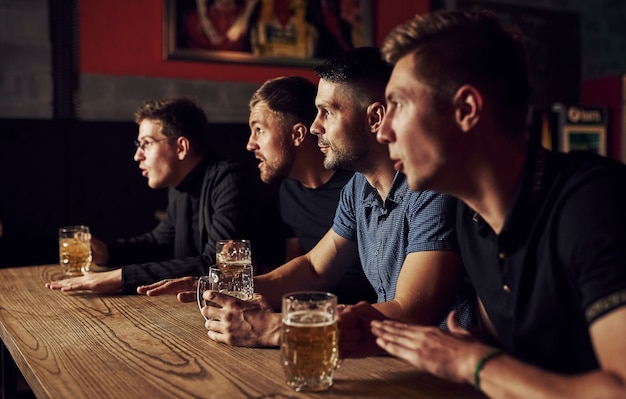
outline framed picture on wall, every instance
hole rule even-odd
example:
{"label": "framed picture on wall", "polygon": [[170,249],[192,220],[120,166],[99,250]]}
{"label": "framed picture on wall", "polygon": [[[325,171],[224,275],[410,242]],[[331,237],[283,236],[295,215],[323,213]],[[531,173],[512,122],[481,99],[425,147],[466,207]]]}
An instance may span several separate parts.
{"label": "framed picture on wall", "polygon": [[372,22],[373,0],[164,0],[164,57],[169,60],[196,60],[200,61],[312,66],[318,65],[328,58],[351,48],[372,45],[373,41]]}
{"label": "framed picture on wall", "polygon": [[606,137],[606,129],[604,126],[592,127],[571,125],[565,127],[563,130],[563,151],[566,152],[579,150],[590,151],[599,155],[606,156],[607,152]]}
{"label": "framed picture on wall", "polygon": [[606,157],[608,151],[608,142],[610,135],[608,128],[608,110],[604,107],[598,107],[582,106],[577,104],[555,103],[549,107],[533,106],[531,110],[529,128],[530,133],[539,139],[544,147],[551,150],[564,152],[577,151],[589,151]]}

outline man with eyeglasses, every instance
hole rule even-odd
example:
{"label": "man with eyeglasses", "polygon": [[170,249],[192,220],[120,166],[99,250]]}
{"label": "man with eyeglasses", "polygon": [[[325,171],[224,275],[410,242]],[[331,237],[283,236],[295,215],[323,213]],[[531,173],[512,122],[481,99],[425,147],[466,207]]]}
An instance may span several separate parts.
{"label": "man with eyeglasses", "polygon": [[215,263],[215,246],[217,239],[246,238],[252,240],[255,264],[268,268],[282,259],[270,260],[271,254],[281,252],[267,243],[279,241],[272,237],[269,219],[279,217],[267,203],[268,197],[261,184],[255,185],[258,180],[253,171],[232,162],[219,160],[210,143],[209,125],[205,114],[193,101],[183,98],[147,101],[135,114],[135,120],[139,127],[134,158],[151,189],[169,188],[168,205],[165,218],[152,231],[136,237],[105,242],[92,237],[93,260],[95,264],[115,268],[101,273],[88,272],[83,276],[46,283],[47,288],[65,291],[90,290],[102,293],[117,292],[136,293],[136,287],[164,279],[192,275],[197,276],[205,274],[208,266]]}

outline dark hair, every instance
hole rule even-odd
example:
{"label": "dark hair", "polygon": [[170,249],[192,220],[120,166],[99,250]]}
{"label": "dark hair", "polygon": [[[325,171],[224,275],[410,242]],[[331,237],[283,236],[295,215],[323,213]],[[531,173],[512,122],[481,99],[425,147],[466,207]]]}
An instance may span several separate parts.
{"label": "dark hair", "polygon": [[144,120],[151,120],[160,122],[163,135],[171,139],[183,136],[187,138],[191,144],[191,150],[202,155],[208,151],[211,138],[210,136],[209,123],[203,110],[192,100],[188,98],[167,98],[159,100],[148,100],[140,107],[135,112],[135,121],[138,125]]}
{"label": "dark hair", "polygon": [[293,124],[300,122],[305,124],[308,128],[312,123],[316,115],[315,99],[316,93],[316,86],[311,82],[303,77],[295,76],[287,76],[268,80],[253,94],[249,102],[250,109],[260,102],[265,102],[270,110],[274,111],[282,123]]}
{"label": "dark hair", "polygon": [[380,50],[375,47],[359,47],[347,51],[333,58],[329,59],[324,63],[314,69],[315,73],[322,79],[335,83],[342,83],[348,85],[359,94],[365,94],[369,97],[369,101],[380,101],[384,102],[384,94],[385,88],[391,74],[392,67],[383,60]]}
{"label": "dark hair", "polygon": [[441,10],[416,17],[393,29],[384,40],[382,47],[382,54],[387,62],[394,64],[400,59],[410,54],[415,58],[415,74],[433,89],[435,101],[449,103],[451,98],[462,85],[471,84],[481,91],[490,101],[494,109],[494,117],[499,125],[507,131],[522,132],[525,127],[530,95],[530,87],[527,69],[526,53],[520,32],[504,27],[495,14],[487,11],[474,12],[453,10],[449,11]]}

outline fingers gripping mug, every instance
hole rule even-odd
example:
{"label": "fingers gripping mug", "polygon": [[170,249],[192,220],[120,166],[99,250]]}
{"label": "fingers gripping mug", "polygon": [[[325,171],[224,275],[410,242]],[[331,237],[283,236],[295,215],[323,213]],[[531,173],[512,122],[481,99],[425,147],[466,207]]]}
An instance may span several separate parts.
{"label": "fingers gripping mug", "polygon": [[220,268],[216,266],[210,266],[208,274],[199,278],[197,286],[197,300],[200,311],[205,306],[214,306],[219,307],[218,305],[205,300],[203,297],[204,291],[212,290],[227,294],[243,300],[248,300],[252,299],[254,292],[252,265],[250,264],[235,273],[226,273]]}

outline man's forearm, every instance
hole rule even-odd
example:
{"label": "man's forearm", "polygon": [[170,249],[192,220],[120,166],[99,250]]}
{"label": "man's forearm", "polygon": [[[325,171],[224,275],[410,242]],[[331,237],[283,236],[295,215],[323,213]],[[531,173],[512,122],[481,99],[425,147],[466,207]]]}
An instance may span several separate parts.
{"label": "man's forearm", "polygon": [[[598,370],[585,374],[580,374],[574,377],[555,374],[529,365],[505,355],[490,360],[480,371],[478,378],[480,390],[490,397],[529,398],[548,398],[557,397],[580,398],[599,397],[614,398],[623,397],[626,392],[626,383],[616,374],[602,370]],[[471,384],[474,375],[466,377]]]}
{"label": "man's forearm", "polygon": [[123,293],[128,294],[135,294],[138,286],[151,284],[164,279],[188,276],[198,277],[206,273],[205,267],[202,261],[201,257],[191,257],[182,259],[159,262],[129,265],[122,268]]}
{"label": "man's forearm", "polygon": [[279,312],[281,308],[282,296],[287,293],[295,291],[324,289],[324,279],[316,273],[307,255],[303,255],[292,260],[266,274],[255,277],[254,282],[256,292],[266,297],[273,309]]}

